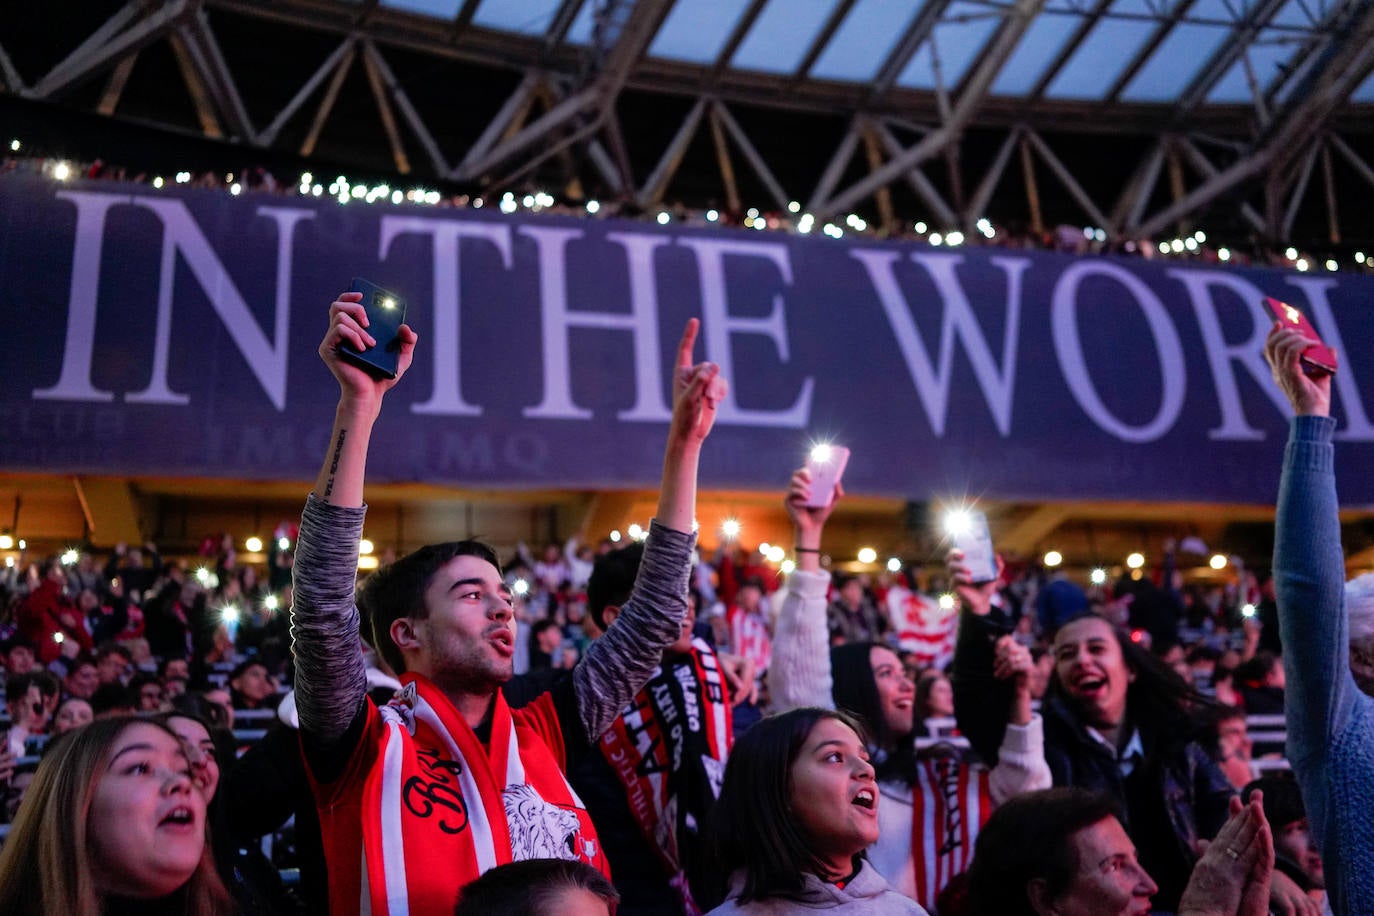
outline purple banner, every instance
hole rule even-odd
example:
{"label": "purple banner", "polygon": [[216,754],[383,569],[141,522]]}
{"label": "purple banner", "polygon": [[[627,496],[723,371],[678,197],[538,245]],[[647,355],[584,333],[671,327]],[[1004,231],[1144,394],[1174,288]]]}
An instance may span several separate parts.
{"label": "purple banner", "polygon": [[774,490],[814,438],[851,446],[849,491],[921,499],[953,491],[1007,498],[1170,499],[1264,503],[1273,500],[1288,411],[1261,357],[1269,294],[1304,309],[1344,363],[1335,381],[1342,499],[1348,504],[1374,504],[1374,428],[1368,412],[1374,405],[1374,278],[976,248],[944,249],[910,244],[423,208],[97,184],[58,184],[14,175],[0,179],[0,305],[10,330],[7,358],[0,365],[0,467],[13,471],[309,480],[324,454],[338,388],[315,354],[332,298],[357,274],[404,294],[421,341],[412,371],[390,395],[373,442],[369,478],[496,488],[610,488],[654,486],[670,407],[667,376],[684,321],[702,318],[697,357],[717,361],[733,386],[703,459],[703,486]]}

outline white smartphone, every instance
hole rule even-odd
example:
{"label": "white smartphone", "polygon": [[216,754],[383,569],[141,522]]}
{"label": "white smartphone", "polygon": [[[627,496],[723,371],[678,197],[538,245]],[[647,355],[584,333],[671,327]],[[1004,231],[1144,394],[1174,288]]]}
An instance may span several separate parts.
{"label": "white smartphone", "polygon": [[821,444],[813,447],[808,457],[806,465],[811,477],[810,496],[805,505],[811,508],[824,508],[833,501],[835,488],[841,479],[851,452],[847,447],[827,444]]}
{"label": "white smartphone", "polygon": [[957,524],[950,524],[949,531],[954,544],[964,555],[963,565],[970,570],[973,582],[978,583],[993,581],[998,577],[996,558],[985,513],[970,508],[961,513]]}

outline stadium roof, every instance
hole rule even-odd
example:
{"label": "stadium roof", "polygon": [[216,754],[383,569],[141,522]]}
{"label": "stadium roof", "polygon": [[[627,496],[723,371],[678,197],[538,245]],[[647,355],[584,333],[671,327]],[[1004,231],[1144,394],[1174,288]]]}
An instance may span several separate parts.
{"label": "stadium roof", "polygon": [[[1013,188],[1034,225],[1066,201],[1078,220],[1117,235],[1158,235],[1205,214],[1270,242],[1306,235],[1374,237],[1364,213],[1337,212],[1342,184],[1374,185],[1374,0],[375,0],[172,0],[164,3],[91,1],[17,9],[0,45],[0,78],[7,93],[193,131],[255,147],[342,162],[361,162],[495,192],[532,183],[632,198],[641,207],[711,196],[732,210],[751,203],[781,211],[791,199],[819,218],[875,206],[883,222],[899,211],[967,230]],[[1035,165],[1065,193],[1037,200]]]}

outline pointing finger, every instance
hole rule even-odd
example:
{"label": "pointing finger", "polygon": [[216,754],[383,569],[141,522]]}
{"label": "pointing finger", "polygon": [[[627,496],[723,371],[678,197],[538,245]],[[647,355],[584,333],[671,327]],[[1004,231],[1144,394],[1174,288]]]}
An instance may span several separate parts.
{"label": "pointing finger", "polygon": [[693,364],[693,350],[699,327],[699,320],[691,317],[686,324],[678,347],[677,368],[686,369],[691,368]]}

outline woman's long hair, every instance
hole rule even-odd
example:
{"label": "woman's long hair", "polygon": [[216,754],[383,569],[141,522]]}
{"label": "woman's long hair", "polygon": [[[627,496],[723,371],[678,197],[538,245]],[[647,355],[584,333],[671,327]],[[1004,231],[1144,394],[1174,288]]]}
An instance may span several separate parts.
{"label": "woman's long hair", "polygon": [[[54,750],[44,757],[18,811],[9,836],[0,854],[0,912],[9,916],[100,916],[104,907],[92,877],[93,870],[89,855],[88,817],[97,782],[105,769],[112,744],[133,724],[148,724],[165,730],[165,726],[144,718],[124,716],[98,720],[67,734]],[[179,892],[187,916],[216,916],[233,913],[231,901],[216,873],[208,840],[198,866]]]}
{"label": "woman's long hair", "polygon": [[911,786],[916,778],[916,758],[915,741],[917,729],[905,734],[896,734],[889,727],[882,709],[871,660],[871,650],[876,647],[887,649],[885,643],[859,642],[834,647],[830,651],[833,682],[832,695],[835,706],[857,718],[865,727],[869,752],[879,781],[899,780]]}
{"label": "woman's long hair", "polygon": [[827,870],[797,820],[791,802],[791,768],[815,726],[823,719],[832,719],[846,725],[865,741],[864,726],[845,712],[812,707],[804,707],[765,718],[745,732],[734,745],[726,767],[721,792],[711,814],[709,868],[703,870],[717,885],[692,889],[707,910],[724,900],[732,873],[743,873],[743,887],[738,899],[741,903],[778,897],[795,897],[803,891],[806,874],[825,875]]}

